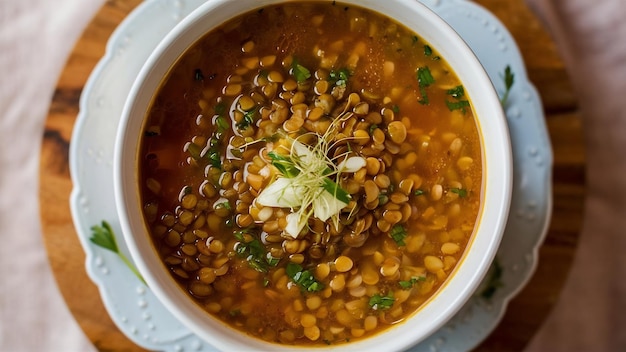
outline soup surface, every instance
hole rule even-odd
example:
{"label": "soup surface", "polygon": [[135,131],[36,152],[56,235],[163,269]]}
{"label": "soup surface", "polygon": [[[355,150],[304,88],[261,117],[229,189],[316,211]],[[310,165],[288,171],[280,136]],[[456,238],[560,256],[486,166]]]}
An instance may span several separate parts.
{"label": "soup surface", "polygon": [[178,60],[156,94],[145,125],[139,170],[146,223],[158,253],[176,281],[203,309],[235,328],[262,339],[283,344],[339,344],[374,334],[406,319],[428,300],[451,274],[460,259],[473,232],[480,206],[482,161],[477,126],[461,83],[436,50],[414,33],[382,15],[333,2],[315,3],[287,3],[250,12],[205,35]]}

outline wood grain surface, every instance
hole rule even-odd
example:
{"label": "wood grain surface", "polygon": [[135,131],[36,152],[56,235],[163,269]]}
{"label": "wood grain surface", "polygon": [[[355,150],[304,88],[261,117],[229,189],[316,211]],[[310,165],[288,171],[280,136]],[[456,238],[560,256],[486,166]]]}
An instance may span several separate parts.
{"label": "wood grain surface", "polygon": [[[523,349],[540,327],[558,298],[574,257],[582,224],[585,189],[585,149],[577,101],[563,63],[552,40],[533,13],[527,8],[523,0],[481,0],[476,1],[491,11],[503,22],[514,37],[523,55],[530,79],[538,89],[543,103],[554,155],[553,184],[553,215],[545,242],[541,247],[538,269],[528,285],[511,301],[501,322],[493,332],[477,349],[481,351],[518,351]],[[72,222],[69,207],[69,198],[72,186],[69,171],[69,147],[72,130],[78,113],[78,101],[86,80],[97,63],[104,54],[106,43],[114,29],[142,1],[136,0],[106,2],[86,29],[73,50],[58,82],[46,122],[41,153],[40,174],[40,199],[41,219],[48,256],[60,290],[76,320],[97,349],[103,351],[142,351],[122,334],[111,320],[102,303],[97,288],[89,279],[85,271],[85,256]]]}

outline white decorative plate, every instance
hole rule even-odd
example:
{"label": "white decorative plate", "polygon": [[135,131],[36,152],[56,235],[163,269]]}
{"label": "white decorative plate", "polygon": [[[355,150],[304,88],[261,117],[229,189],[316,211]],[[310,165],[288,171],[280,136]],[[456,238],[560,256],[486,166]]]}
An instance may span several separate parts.
{"label": "white decorative plate", "polygon": [[[112,169],[113,147],[121,111],[133,81],[152,49],[180,20],[206,0],[146,0],[123,21],[109,40],[106,53],[90,76],[80,100],[80,112],[74,129],[70,151],[70,164],[73,189],[70,201],[73,220],[82,245],[86,253],[86,270],[99,289],[101,296],[110,315],[120,330],[139,346],[153,350],[176,351],[215,350],[193,334],[166,311],[150,290],[138,280],[116,255],[90,243],[91,227],[106,219],[116,233],[120,249],[129,257],[117,218],[113,193]],[[516,44],[507,30],[490,12],[467,0],[421,0],[456,29],[479,57],[499,92],[504,92],[503,71],[509,65],[516,77],[506,110],[513,147],[515,176],[511,213],[497,258],[501,272],[498,286],[489,300],[477,293],[453,319],[431,337],[414,347],[410,351],[465,351],[477,346],[499,322],[509,301],[527,283],[537,265],[537,251],[545,235],[551,212],[551,178],[552,154],[540,99],[527,77],[525,67]]]}

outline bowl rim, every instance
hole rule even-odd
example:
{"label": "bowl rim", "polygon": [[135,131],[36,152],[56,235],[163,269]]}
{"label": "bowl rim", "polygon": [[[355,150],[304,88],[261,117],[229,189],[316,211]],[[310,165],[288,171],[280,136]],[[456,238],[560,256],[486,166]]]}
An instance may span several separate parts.
{"label": "bowl rim", "polygon": [[[510,138],[505,116],[496,91],[486,72],[470,48],[448,24],[429,8],[415,0],[342,0],[338,3],[372,9],[387,16],[415,31],[434,47],[455,71],[463,83],[474,109],[490,116],[489,123],[483,123],[482,113],[475,118],[480,135],[483,160],[483,178],[480,215],[468,247],[486,248],[485,252],[467,251],[449,278],[428,302],[407,318],[412,324],[403,323],[352,343],[327,347],[351,351],[375,350],[382,342],[389,350],[404,349],[421,341],[445,324],[471,296],[488,270],[497,250],[504,231],[511,201],[513,170]],[[232,328],[198,308],[173,281],[153,249],[140,209],[137,166],[140,139],[137,134],[143,126],[144,115],[154,96],[145,92],[159,87],[163,77],[185,49],[194,43],[205,33],[225,22],[208,15],[216,10],[240,14],[269,5],[285,2],[285,0],[208,0],[180,22],[159,44],[145,63],[132,86],[123,109],[115,144],[113,170],[115,199],[123,235],[134,262],[158,300],[189,329],[218,349],[251,348],[294,350],[300,347],[269,343],[253,337],[248,338],[253,345],[245,344],[245,333]],[[432,30],[416,31],[412,21],[416,15]],[[460,60],[450,55],[454,52],[472,69],[460,71],[453,63]],[[438,32],[449,45],[444,46],[430,39]],[[429,314],[429,322],[414,321],[413,317]],[[481,87],[480,99],[474,99],[477,90],[474,86]],[[210,324],[215,331],[207,331],[204,324]],[[478,234],[491,231],[491,236]],[[159,274],[152,272],[156,264]],[[461,275],[465,280],[453,279]],[[467,80],[473,83],[465,87]],[[317,0],[324,3],[332,0]],[[289,0],[294,2],[311,0]],[[138,218],[142,221],[131,221]]]}

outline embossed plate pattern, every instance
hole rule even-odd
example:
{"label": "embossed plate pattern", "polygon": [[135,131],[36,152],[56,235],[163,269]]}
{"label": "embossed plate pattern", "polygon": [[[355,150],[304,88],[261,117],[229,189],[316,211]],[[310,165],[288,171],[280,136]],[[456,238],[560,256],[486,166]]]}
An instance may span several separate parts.
{"label": "embossed plate pattern", "polygon": [[[73,219],[80,241],[86,253],[86,267],[89,277],[98,287],[105,306],[114,322],[133,342],[146,349],[172,351],[215,350],[177,321],[113,253],[93,245],[89,240],[92,226],[106,219],[116,233],[121,251],[128,255],[116,214],[113,196],[112,166],[113,146],[120,116],[128,91],[147,56],[168,31],[205,0],[146,0],[123,21],[110,38],[105,55],[90,76],[80,100],[80,112],[76,122],[70,150],[70,167],[73,186],[70,202]],[[464,351],[476,346],[490,333],[500,320],[508,302],[526,283],[537,265],[537,251],[545,235],[551,211],[551,176],[552,156],[540,98],[527,78],[523,61],[515,43],[508,31],[490,12],[467,0],[422,0],[456,29],[476,53],[499,91],[505,91],[501,75],[508,64],[516,75],[506,112],[513,145],[515,177],[511,213],[497,258],[502,268],[501,285],[489,301],[476,294],[450,322],[432,336],[416,346],[410,351]]]}

